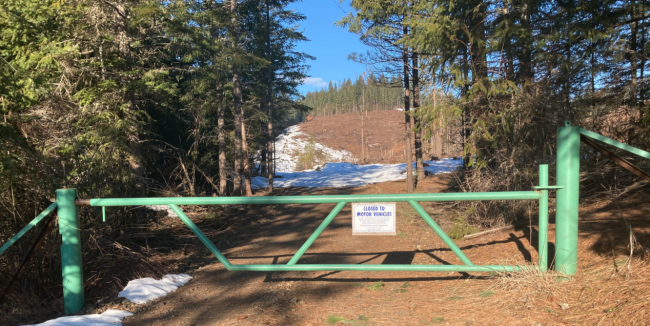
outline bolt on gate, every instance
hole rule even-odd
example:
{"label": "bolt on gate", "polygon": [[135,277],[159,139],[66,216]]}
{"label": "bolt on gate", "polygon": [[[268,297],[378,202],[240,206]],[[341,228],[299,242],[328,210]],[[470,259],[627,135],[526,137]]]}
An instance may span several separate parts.
{"label": "bolt on gate", "polygon": [[[80,310],[84,304],[81,240],[77,206],[89,206],[102,207],[105,221],[105,206],[117,206],[168,205],[228,271],[284,272],[289,271],[418,271],[467,272],[520,271],[526,267],[507,265],[475,265],[449,237],[422,207],[418,202],[445,201],[537,200],[539,204],[538,270],[546,271],[548,264],[548,190],[556,190],[555,270],[568,275],[575,274],[577,266],[580,142],[582,137],[583,141],[605,155],[615,155],[590,143],[596,140],[649,159],[650,153],[572,125],[568,121],[565,126],[558,129],[557,145],[556,186],[548,186],[548,165],[539,165],[539,185],[530,191],[454,193],[351,195],[297,196],[240,197],[142,198],[78,199],[76,189],[61,189],[56,192],[56,201],[1,247],[0,254],[56,208],[59,216],[59,232],[62,238],[61,253],[62,277],[65,314],[72,314]],[[463,265],[353,264],[300,264],[299,260],[347,203],[378,202],[408,202],[432,229],[461,261]],[[337,204],[329,214],[286,264],[258,264],[242,265],[232,264],[188,217],[178,205],[273,205],[277,204]],[[626,161],[627,165],[622,166],[650,181],[650,177]]]}

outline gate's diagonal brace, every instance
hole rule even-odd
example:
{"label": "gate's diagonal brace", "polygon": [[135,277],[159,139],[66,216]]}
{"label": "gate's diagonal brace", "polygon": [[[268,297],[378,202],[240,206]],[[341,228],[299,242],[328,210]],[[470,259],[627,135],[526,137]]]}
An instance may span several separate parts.
{"label": "gate's diagonal brace", "polygon": [[53,214],[49,218],[45,226],[44,226],[36,240],[25,256],[20,266],[13,276],[8,284],[0,294],[2,294],[0,297],[0,302],[2,302],[5,296],[13,285],[21,276],[28,262],[32,259],[33,255],[39,247],[48,233],[51,231],[55,223],[54,223],[57,218],[57,216]]}
{"label": "gate's diagonal brace", "polygon": [[227,270],[231,270],[232,265],[227,259],[205,235],[186,215],[177,205],[173,204],[169,204],[169,206],[190,229],[200,240],[212,253],[224,266]]}
{"label": "gate's diagonal brace", "polygon": [[348,202],[339,202],[326,218],[295,254],[286,265],[295,265],[303,255],[311,246],[324,230],[331,222],[341,210]]}
{"label": "gate's diagonal brace", "polygon": [[410,200],[409,203],[418,213],[425,221],[443,241],[457,256],[465,265],[473,266],[474,265],[469,259],[462,251],[444,231],[415,200]]}
{"label": "gate's diagonal brace", "polygon": [[648,152],[634,147],[614,140],[610,138],[604,136],[579,127],[579,133],[589,138],[597,140],[607,144],[624,150],[644,158],[650,159],[650,153]]}
{"label": "gate's diagonal brace", "polygon": [[588,145],[605,156],[641,178],[650,183],[650,175],[636,167],[628,161],[621,157],[609,151],[597,143],[592,139],[584,135],[581,135],[580,138],[582,142]]}
{"label": "gate's diagonal brace", "polygon": [[37,224],[44,218],[53,210],[58,206],[56,201],[49,206],[34,219],[9,240],[4,244],[0,248],[0,254],[1,254],[21,237],[28,231]]}

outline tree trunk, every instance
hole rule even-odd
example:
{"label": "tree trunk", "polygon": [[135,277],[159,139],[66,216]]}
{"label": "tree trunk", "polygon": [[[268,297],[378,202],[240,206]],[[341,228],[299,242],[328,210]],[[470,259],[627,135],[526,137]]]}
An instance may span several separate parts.
{"label": "tree trunk", "polygon": [[127,33],[128,29],[128,24],[127,17],[128,19],[128,14],[125,3],[118,3],[114,6],[117,11],[116,20],[117,33],[116,37],[116,41],[118,46],[118,50],[124,59],[129,59],[130,55],[129,38]]}
{"label": "tree trunk", "polygon": [[[512,21],[509,13],[505,19],[504,45],[504,50],[506,54],[506,62],[505,66],[506,74],[506,80],[512,80],[514,77],[514,67],[513,52],[512,39],[510,35],[510,30]],[[513,8],[509,8],[509,2],[504,0],[502,4],[504,8],[511,12]]]}
{"label": "tree trunk", "polygon": [[[263,147],[261,151],[260,168],[260,175],[264,177],[268,177],[267,171],[268,173],[267,162],[267,146]],[[265,127],[264,125],[261,127]]]}
{"label": "tree trunk", "polygon": [[[436,145],[436,157],[440,158],[442,157],[443,147],[444,122],[444,114],[441,108],[439,111],[438,120],[439,127],[437,128],[436,137],[437,144]],[[437,90],[434,82],[433,104],[435,110],[437,106]]]}
{"label": "tree trunk", "polygon": [[[414,134],[415,154],[416,162],[417,180],[419,181],[425,178],[423,162],[422,135],[422,128],[420,128],[418,119],[414,115],[414,124],[415,130]],[[414,112],[418,112],[420,105],[419,92],[419,74],[418,67],[419,69],[418,54],[416,53],[412,53],[412,57],[413,95],[413,108]]]}
{"label": "tree trunk", "polygon": [[275,155],[274,146],[273,121],[273,111],[274,107],[273,98],[273,76],[272,57],[270,49],[270,13],[269,0],[266,0],[266,49],[267,61],[270,62],[267,73],[267,91],[268,123],[267,130],[268,136],[267,145],[267,151],[268,185],[268,192],[273,193],[274,171],[275,173],[274,160]]}
{"label": "tree trunk", "polygon": [[365,110],[365,83],[364,83],[362,91],[362,97],[363,109],[360,114],[361,118],[361,155],[362,161],[365,161],[364,148],[364,118],[363,114]]}
{"label": "tree trunk", "polygon": [[95,26],[97,37],[98,40],[102,40],[98,47],[100,64],[101,70],[101,79],[105,81],[106,73],[106,69],[104,59],[103,49],[104,41],[99,30],[99,22],[96,22]]}
{"label": "tree trunk", "polygon": [[[642,24],[641,29],[641,44],[639,45],[639,49],[640,53],[638,55],[640,59],[640,78],[641,82],[639,86],[639,102],[642,107],[645,107],[645,87],[646,83],[644,78],[645,72],[646,57],[645,53],[646,37],[646,23],[644,19],[640,23]],[[642,122],[644,121],[644,114],[643,110],[640,110],[640,114],[639,121]],[[643,0],[642,5],[641,11],[644,15],[645,11],[645,0]]]}
{"label": "tree trunk", "polygon": [[[145,197],[148,191],[148,186],[146,180],[146,176],[141,159],[141,146],[139,134],[137,127],[137,116],[134,111],[136,111],[136,101],[134,92],[128,89],[125,94],[125,101],[128,102],[128,115],[127,119],[133,122],[126,132],[128,147],[133,157],[129,161],[129,168],[132,173],[137,176],[138,180],[136,187],[136,191],[140,197]],[[115,17],[117,30],[116,36],[116,40],[121,57],[124,59],[127,65],[131,62],[130,39],[128,35],[128,11],[124,3],[118,3],[115,7],[117,12]]]}
{"label": "tree trunk", "polygon": [[242,143],[243,165],[243,173],[245,180],[244,179],[245,187],[245,196],[252,196],[251,179],[250,169],[249,162],[249,157],[247,139],[246,132],[246,128],[244,120],[242,118],[242,123],[241,127],[242,131]]}
{"label": "tree trunk", "polygon": [[472,72],[472,83],[478,82],[482,78],[487,77],[488,68],[487,66],[486,29],[485,20],[486,4],[482,2],[478,7],[478,12],[470,17],[470,25],[476,34],[471,42],[470,53]]}
{"label": "tree trunk", "polygon": [[243,122],[241,82],[239,72],[238,52],[239,44],[239,35],[238,30],[239,28],[237,18],[238,17],[237,10],[237,0],[230,0],[231,24],[231,42],[233,53],[232,67],[233,81],[234,114],[235,134],[234,140],[235,144],[235,153],[233,187],[233,195],[238,196],[242,194],[242,131],[241,127]]}
{"label": "tree trunk", "polygon": [[562,95],[564,103],[564,111],[566,116],[565,120],[573,121],[573,113],[571,109],[571,103],[570,99],[571,95],[571,81],[572,67],[575,65],[572,61],[572,35],[570,29],[570,23],[572,20],[573,16],[571,12],[572,8],[569,8],[566,20],[565,29],[565,39],[564,50],[566,59],[560,70],[561,74],[560,76],[562,84]]}
{"label": "tree trunk", "polygon": [[221,81],[219,80],[216,87],[217,91],[217,122],[218,142],[219,150],[218,154],[219,166],[219,196],[227,196],[227,184],[228,174],[226,156],[226,141],[225,118],[225,107],[223,101],[223,90]]}
{"label": "tree trunk", "polygon": [[591,93],[590,95],[591,109],[594,113],[595,111],[595,79],[596,71],[595,50],[596,46],[594,42],[590,42],[590,65],[591,69],[590,74],[590,79]]}
{"label": "tree trunk", "polygon": [[[520,63],[521,85],[530,85],[533,79],[534,75],[532,64],[532,57],[531,53],[532,43],[532,32],[530,19],[532,7],[527,1],[522,1],[521,8],[521,24],[523,31],[519,41],[521,45]],[[530,88],[526,86],[525,89]]]}
{"label": "tree trunk", "polygon": [[[636,108],[638,103],[637,98],[637,94],[638,84],[637,75],[638,71],[637,64],[637,45],[638,25],[637,21],[630,24],[631,35],[629,53],[631,86],[630,97],[630,105],[632,108]],[[635,19],[635,9],[633,11],[632,19]],[[635,1],[632,1],[632,6],[635,6]]]}
{"label": "tree trunk", "polygon": [[[405,44],[403,47],[403,62],[404,102],[406,145],[405,156],[407,175],[407,193],[412,193],[414,190],[414,184],[412,166],[412,151],[411,144],[412,136],[411,119],[409,114],[410,108],[410,100],[409,91],[410,87],[409,74],[409,68],[408,64],[409,58],[409,52],[408,48]],[[408,36],[408,27],[404,26],[403,29],[404,37]]]}
{"label": "tree trunk", "polygon": [[[476,14],[472,15],[470,19],[470,25],[475,34],[470,43],[469,55],[471,62],[472,72],[471,80],[467,80],[466,88],[464,96],[466,95],[470,85],[480,83],[482,79],[488,77],[487,50],[488,52],[486,39],[487,30],[485,20],[487,16],[486,11],[487,6],[486,2],[480,2],[477,7]],[[478,114],[473,114],[473,112],[480,112],[484,110],[488,110],[487,94],[484,92],[478,92],[474,97],[471,104],[466,105],[465,128],[466,133],[464,142],[466,151],[465,162],[465,166],[469,166],[473,156],[479,150],[474,142],[470,137],[470,129],[475,124]]]}
{"label": "tree trunk", "polygon": [[[638,45],[638,39],[637,38],[639,26],[637,22],[630,23],[630,32],[631,32],[629,49],[630,73],[630,101],[629,105],[634,111],[638,106],[638,81],[637,77],[638,69],[637,63],[638,59],[637,55]],[[629,119],[628,138],[627,143],[630,145],[635,137],[635,128],[636,121],[635,116],[635,112],[630,112]],[[636,13],[636,1],[632,1],[631,4],[633,9],[631,19],[635,21]]]}
{"label": "tree trunk", "polygon": [[[468,166],[470,158],[470,151],[466,149],[468,140],[471,132],[468,126],[471,117],[470,110],[468,104],[462,104],[461,113],[461,138],[460,136],[462,142],[461,147],[461,151],[463,159],[463,166],[466,167]],[[469,89],[469,69],[466,64],[466,66],[463,70],[464,78],[465,82],[461,89],[461,98],[465,97]],[[466,47],[463,47],[463,52],[462,54],[463,58],[467,63],[468,59],[468,51]]]}

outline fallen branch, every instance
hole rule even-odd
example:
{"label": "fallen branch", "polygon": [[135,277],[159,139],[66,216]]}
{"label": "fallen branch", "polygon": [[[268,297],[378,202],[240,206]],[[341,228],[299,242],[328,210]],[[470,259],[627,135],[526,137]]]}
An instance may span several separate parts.
{"label": "fallen branch", "polygon": [[196,169],[200,174],[204,176],[204,177],[217,192],[218,194],[219,192],[219,188],[209,176],[197,166],[195,166]]}
{"label": "fallen branch", "polygon": [[465,239],[470,239],[478,237],[487,234],[504,230],[508,230],[517,226],[524,225],[527,223],[519,223],[507,226],[492,229],[472,234],[466,235],[462,238]]}
{"label": "fallen branch", "polygon": [[[635,190],[648,185],[648,183],[644,181],[637,181],[637,182],[627,187],[621,192],[615,196],[613,200],[619,199],[620,198],[624,195],[633,190]],[[610,193],[611,194],[612,193],[608,191],[608,193]]]}

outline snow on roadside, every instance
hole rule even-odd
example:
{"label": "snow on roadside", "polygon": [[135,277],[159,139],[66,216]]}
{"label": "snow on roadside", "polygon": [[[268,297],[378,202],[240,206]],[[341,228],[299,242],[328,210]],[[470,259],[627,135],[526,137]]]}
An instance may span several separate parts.
{"label": "snow on roadside", "polygon": [[144,207],[153,211],[162,211],[166,212],[167,216],[170,217],[178,217],[176,213],[167,205],[147,205]]}
{"label": "snow on roadside", "polygon": [[187,274],[169,274],[164,276],[160,281],[150,277],[138,279],[130,281],[127,285],[118,295],[118,297],[123,297],[132,302],[138,304],[143,304],[161,297],[165,296],[169,293],[177,290],[181,286],[187,283],[192,277]]}
{"label": "snow on roadside", "polygon": [[[278,177],[274,178],[274,187],[306,187],[310,188],[331,187],[357,187],[381,182],[402,180],[406,178],[406,174],[402,173],[406,168],[406,163],[398,164],[380,164],[358,165],[345,162],[339,163],[328,163],[322,169],[298,172],[277,172]],[[424,169],[432,174],[453,172],[458,166],[462,165],[462,159],[458,158],[447,158],[436,161],[425,161],[428,165]],[[251,179],[253,188],[266,188],[268,185],[268,179],[260,176]]]}
{"label": "snow on roadside", "polygon": [[[285,129],[283,133],[276,138],[275,146],[276,154],[275,162],[276,166],[276,173],[283,172],[293,172],[297,164],[297,158],[294,154],[298,151],[302,151],[308,143],[307,139],[302,139],[302,137],[307,137],[307,135],[300,131],[298,124]],[[316,149],[322,151],[329,156],[332,161],[339,162],[351,157],[351,153],[343,150],[341,151],[330,148],[318,143],[315,144]]]}
{"label": "snow on roadside", "polygon": [[134,314],[126,311],[109,309],[101,314],[97,314],[74,316],[66,316],[55,319],[39,324],[35,324],[30,326],[118,326],[122,326],[121,322],[126,317]]}
{"label": "snow on roadside", "polygon": [[[119,293],[118,297],[122,297],[136,304],[142,304],[165,296],[187,283],[193,277],[187,274],[169,274],[164,276],[161,280],[156,280],[148,277],[129,281],[124,290]],[[96,314],[69,316],[62,317],[44,322],[45,323],[30,325],[28,326],[120,326],[123,319],[128,316],[132,316],[133,313],[126,311],[109,309],[101,314]]]}

